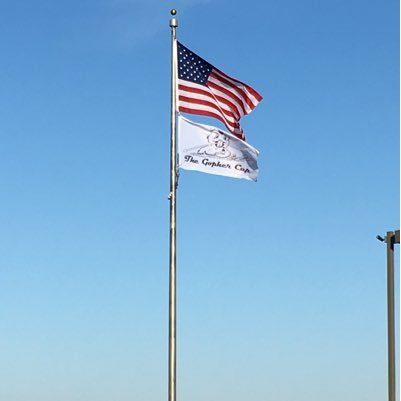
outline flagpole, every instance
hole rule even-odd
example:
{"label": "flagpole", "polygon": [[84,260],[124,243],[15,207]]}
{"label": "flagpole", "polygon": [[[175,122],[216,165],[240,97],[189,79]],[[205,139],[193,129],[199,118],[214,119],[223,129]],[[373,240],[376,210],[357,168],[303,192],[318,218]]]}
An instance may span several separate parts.
{"label": "flagpole", "polygon": [[378,240],[387,244],[387,324],[388,334],[387,332],[388,340],[388,401],[396,401],[396,356],[395,333],[395,318],[394,271],[394,244],[400,244],[400,230],[395,231],[388,231],[386,236],[384,238],[379,235],[376,237]]}
{"label": "flagpole", "polygon": [[176,401],[176,201],[177,179],[177,160],[176,125],[177,103],[177,54],[176,29],[178,25],[178,21],[174,17],[176,14],[176,9],[169,11],[173,17],[170,20],[171,36],[171,133],[170,173],[170,192],[169,196],[170,204],[170,238],[169,261],[169,374],[168,397],[168,401]]}
{"label": "flagpole", "polygon": [[400,243],[400,230],[394,231],[396,232],[388,231],[384,241],[387,243],[387,306],[388,328],[388,401],[396,401],[396,361],[395,328],[395,312],[394,267],[394,245]]}

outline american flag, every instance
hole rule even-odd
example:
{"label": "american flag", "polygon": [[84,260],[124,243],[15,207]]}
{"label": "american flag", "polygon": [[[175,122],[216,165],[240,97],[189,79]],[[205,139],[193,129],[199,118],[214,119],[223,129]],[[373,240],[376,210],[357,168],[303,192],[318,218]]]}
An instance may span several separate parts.
{"label": "american flag", "polygon": [[248,85],[233,78],[227,75],[206,61],[178,42],[178,101],[179,111],[188,113],[213,117],[224,123],[228,130],[241,139],[245,140],[244,134],[239,122],[242,116],[249,114],[257,105],[263,99],[261,95]]}

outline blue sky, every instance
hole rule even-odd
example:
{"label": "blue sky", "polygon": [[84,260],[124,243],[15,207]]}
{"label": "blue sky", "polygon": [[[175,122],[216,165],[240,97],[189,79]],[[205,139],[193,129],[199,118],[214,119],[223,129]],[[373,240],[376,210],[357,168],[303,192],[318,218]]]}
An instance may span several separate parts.
{"label": "blue sky", "polygon": [[[255,87],[265,99],[243,122],[248,141],[260,151],[258,183],[186,171],[181,172],[178,200],[178,399],[196,401],[287,401],[386,401],[386,290],[385,247],[374,236],[399,228],[399,3],[395,1],[361,0],[261,2],[125,0],[3,1],[0,6],[0,191],[0,349],[0,398],[9,401],[167,400],[169,177],[170,55],[169,9],[178,8],[180,41],[223,71]],[[192,116],[193,120],[223,127],[217,121]]]}

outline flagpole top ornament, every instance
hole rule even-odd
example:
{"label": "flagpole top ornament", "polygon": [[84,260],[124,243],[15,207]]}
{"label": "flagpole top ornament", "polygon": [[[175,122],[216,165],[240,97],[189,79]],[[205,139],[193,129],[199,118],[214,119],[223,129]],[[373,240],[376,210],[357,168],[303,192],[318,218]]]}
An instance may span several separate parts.
{"label": "flagpole top ornament", "polygon": [[[172,18],[171,20],[170,18],[170,27],[173,28],[177,28],[178,26],[178,22],[176,18]],[[173,17],[177,14],[177,10],[176,9],[172,9],[171,8],[170,13]]]}

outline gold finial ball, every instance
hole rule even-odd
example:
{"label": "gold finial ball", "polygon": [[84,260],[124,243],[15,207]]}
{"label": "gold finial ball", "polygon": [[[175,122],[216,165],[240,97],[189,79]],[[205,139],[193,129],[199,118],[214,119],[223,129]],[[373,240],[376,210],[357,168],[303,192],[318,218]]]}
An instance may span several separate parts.
{"label": "gold finial ball", "polygon": [[172,9],[170,12],[172,16],[175,16],[177,14],[177,10],[176,9]]}

